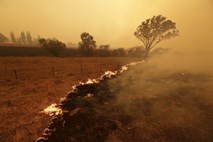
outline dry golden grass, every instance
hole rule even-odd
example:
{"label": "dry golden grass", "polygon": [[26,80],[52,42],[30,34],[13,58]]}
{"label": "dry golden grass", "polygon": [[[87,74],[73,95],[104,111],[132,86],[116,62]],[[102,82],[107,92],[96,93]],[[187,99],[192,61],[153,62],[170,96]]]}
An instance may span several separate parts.
{"label": "dry golden grass", "polygon": [[[42,134],[43,131],[50,121],[50,117],[40,113],[44,108],[53,103],[59,102],[60,98],[64,97],[67,92],[71,90],[73,85],[81,81],[87,80],[89,78],[96,78],[100,76],[104,71],[109,70],[116,70],[123,65],[140,59],[132,58],[97,58],[93,57],[85,58],[87,57],[65,58],[43,57],[0,57],[0,123],[0,142],[26,142],[33,141]],[[16,70],[18,79],[16,81],[14,70]],[[53,75],[52,67],[54,67],[55,72],[54,78]],[[81,70],[81,65],[82,67],[82,73]]]}

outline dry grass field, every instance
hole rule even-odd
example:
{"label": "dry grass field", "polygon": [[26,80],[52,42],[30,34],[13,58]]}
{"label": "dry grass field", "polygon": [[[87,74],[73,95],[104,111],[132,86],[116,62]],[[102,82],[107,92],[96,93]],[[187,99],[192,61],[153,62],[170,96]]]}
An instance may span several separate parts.
{"label": "dry grass field", "polygon": [[98,77],[107,70],[116,70],[123,65],[140,59],[132,58],[95,58],[91,57],[87,58],[86,57],[66,58],[42,57],[0,57],[0,142],[28,142],[33,141],[41,135],[44,129],[50,121],[50,117],[40,113],[43,109],[53,103],[57,103],[63,97],[71,90],[73,85],[81,81],[85,81],[89,78],[96,78]]}

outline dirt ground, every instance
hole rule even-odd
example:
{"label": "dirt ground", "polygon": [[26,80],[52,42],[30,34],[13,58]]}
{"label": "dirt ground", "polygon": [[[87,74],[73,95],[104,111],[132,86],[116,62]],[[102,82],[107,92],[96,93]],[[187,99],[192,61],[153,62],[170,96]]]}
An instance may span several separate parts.
{"label": "dirt ground", "polygon": [[74,85],[81,81],[85,81],[89,78],[96,78],[108,70],[117,70],[123,65],[131,62],[141,60],[134,58],[99,58],[87,57],[65,58],[43,57],[0,57],[0,127],[0,142],[26,142],[33,141],[41,135],[44,129],[49,123],[51,118],[41,113],[43,109],[53,103],[56,103],[70,91]]}

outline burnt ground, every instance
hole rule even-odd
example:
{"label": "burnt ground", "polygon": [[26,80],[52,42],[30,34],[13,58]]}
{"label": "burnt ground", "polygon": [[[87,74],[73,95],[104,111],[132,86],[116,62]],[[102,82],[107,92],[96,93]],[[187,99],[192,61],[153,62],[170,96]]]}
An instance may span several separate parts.
{"label": "burnt ground", "polygon": [[137,142],[209,142],[213,141],[213,101],[212,97],[213,89],[211,88],[212,84],[212,76],[207,74],[174,72],[165,72],[157,71],[151,67],[142,67],[138,66],[109,79],[102,77],[102,80],[98,83],[93,82],[92,84],[78,84],[72,93],[71,91],[59,105],[64,111],[63,115],[54,117],[47,129],[45,129],[43,136],[37,142],[45,141],[52,142]]}

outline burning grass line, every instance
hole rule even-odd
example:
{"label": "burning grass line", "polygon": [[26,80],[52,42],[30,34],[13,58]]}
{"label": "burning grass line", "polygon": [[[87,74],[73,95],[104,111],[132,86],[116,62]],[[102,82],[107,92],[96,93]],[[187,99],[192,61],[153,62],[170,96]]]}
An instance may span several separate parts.
{"label": "burning grass line", "polygon": [[41,112],[45,114],[47,114],[51,116],[57,115],[55,116],[60,115],[61,115],[63,111],[62,110],[62,109],[58,107],[56,103],[52,104],[46,108],[42,111]]}
{"label": "burning grass line", "polygon": [[[128,64],[122,67],[123,68],[119,71],[111,72],[113,71],[107,71],[100,77],[102,78],[94,79],[89,79],[85,82],[81,82],[77,85],[75,85],[71,88],[74,90],[80,85],[80,86],[92,84],[99,84],[101,80],[102,81],[108,78],[110,79],[110,78],[114,77],[119,74],[123,72],[128,70],[130,68],[128,67],[134,66],[138,64],[145,62],[143,61],[141,62],[136,62]],[[46,108],[42,111],[41,112],[45,114],[47,114],[51,116],[57,115],[61,115],[63,113],[62,109],[58,106],[57,105],[55,102],[54,104],[52,104]],[[93,95],[94,94],[88,93],[88,94],[84,96],[87,97],[92,97]],[[67,98],[63,98],[60,102],[67,100],[65,99]]]}
{"label": "burning grass line", "polygon": [[57,132],[63,131],[61,130],[65,131],[64,124],[66,123],[65,120],[67,115],[73,115],[77,114],[80,110],[77,106],[73,106],[73,101],[74,101],[78,98],[90,98],[95,96],[101,87],[101,85],[109,79],[114,78],[120,74],[126,71],[132,66],[134,66],[143,62],[137,62],[129,64],[128,64],[125,66],[123,66],[121,70],[113,72],[112,71],[108,71],[104,73],[105,74],[100,77],[102,78],[94,79],[87,79],[89,80],[85,82],[81,82],[77,85],[75,85],[71,88],[74,89],[70,92],[69,92],[67,96],[60,101],[59,105],[55,104],[55,103],[44,109],[42,112],[51,116],[52,116],[52,121],[49,125],[45,130],[41,137],[37,139],[37,142],[39,142],[52,141],[49,139],[53,139],[55,138],[51,138],[54,132],[54,136]]}

